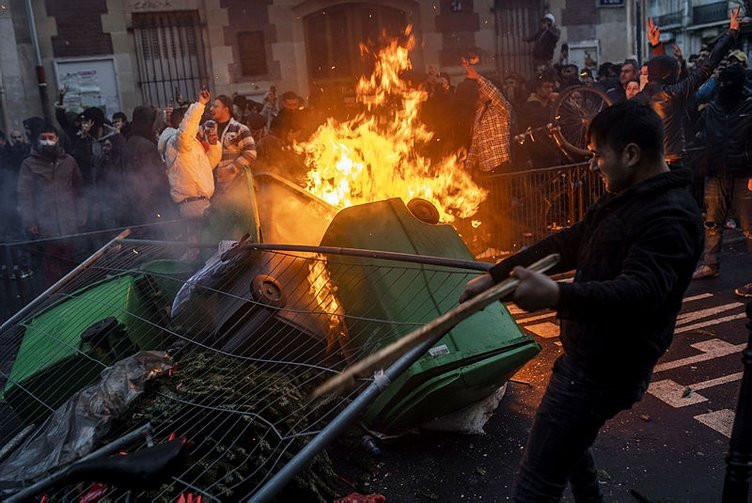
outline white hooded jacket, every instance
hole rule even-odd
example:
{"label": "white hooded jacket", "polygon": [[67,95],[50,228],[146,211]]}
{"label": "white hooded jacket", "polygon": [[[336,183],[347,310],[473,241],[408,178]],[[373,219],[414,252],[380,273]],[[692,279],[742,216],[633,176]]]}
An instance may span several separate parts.
{"label": "white hooded jacket", "polygon": [[164,130],[159,138],[158,149],[166,164],[171,197],[177,204],[188,198],[199,197],[211,198],[214,193],[214,183],[213,170],[221,160],[222,148],[219,142],[214,145],[210,145],[208,151],[204,151],[204,146],[196,137],[205,107],[202,103],[197,102],[190,105],[177,129],[170,127]]}

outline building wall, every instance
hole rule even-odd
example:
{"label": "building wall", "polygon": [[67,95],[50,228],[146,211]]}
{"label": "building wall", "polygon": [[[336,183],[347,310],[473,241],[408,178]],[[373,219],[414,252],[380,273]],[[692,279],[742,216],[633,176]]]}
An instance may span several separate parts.
{"label": "building wall", "polygon": [[[63,0],[33,1],[41,53],[50,84],[48,90],[50,101],[54,102],[57,96],[53,62],[62,58],[111,56],[114,60],[121,108],[128,114],[142,101],[132,19],[134,13],[186,10],[199,11],[210,86],[215,93],[241,93],[260,100],[271,85],[276,85],[279,91],[292,90],[302,95],[310,93],[304,23],[306,16],[331,6],[350,3],[354,0],[80,0],[73,9]],[[452,0],[371,0],[370,3],[404,10],[408,24],[413,23],[417,46],[412,55],[415,72],[434,70],[448,72],[455,82],[462,78],[461,57],[472,51],[482,56],[478,71],[498,78],[496,54],[498,44],[493,0],[463,0],[459,12]],[[559,43],[600,40],[600,61],[620,61],[635,53],[634,28],[628,7],[599,8],[594,0],[549,0],[545,10],[554,14],[562,31]],[[25,21],[23,0],[0,0],[9,6],[12,23],[8,22],[8,10],[0,12],[0,39],[8,42],[2,47],[11,47],[14,39],[17,50],[1,51],[0,70],[6,95],[22,116],[41,113],[36,90],[33,53],[28,29],[23,29]],[[264,35],[267,73],[250,77],[240,72],[237,33],[248,30],[260,30]]]}
{"label": "building wall", "polygon": [[22,122],[25,118],[41,114],[38,86],[34,70],[35,65],[27,18],[24,11],[24,0],[11,0],[0,2],[0,69],[0,100],[2,128],[7,132],[13,129],[22,129]]}

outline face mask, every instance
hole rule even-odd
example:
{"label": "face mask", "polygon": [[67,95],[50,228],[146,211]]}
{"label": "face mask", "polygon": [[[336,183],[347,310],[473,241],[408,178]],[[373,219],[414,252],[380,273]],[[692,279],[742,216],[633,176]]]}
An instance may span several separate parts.
{"label": "face mask", "polygon": [[743,80],[738,82],[733,82],[725,83],[719,87],[718,93],[718,97],[721,102],[728,103],[734,103],[740,100],[743,96],[743,90],[744,84]]}
{"label": "face mask", "polygon": [[39,139],[38,142],[38,146],[37,150],[40,155],[47,158],[52,160],[56,158],[58,154],[58,149],[56,141],[46,140]]}

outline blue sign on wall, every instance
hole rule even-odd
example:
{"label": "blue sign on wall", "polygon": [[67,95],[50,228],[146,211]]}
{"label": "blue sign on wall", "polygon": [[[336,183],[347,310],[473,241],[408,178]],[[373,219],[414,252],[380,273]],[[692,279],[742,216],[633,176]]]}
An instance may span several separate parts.
{"label": "blue sign on wall", "polygon": [[624,6],[624,0],[599,0],[599,5],[603,7],[604,6],[612,7],[615,6]]}

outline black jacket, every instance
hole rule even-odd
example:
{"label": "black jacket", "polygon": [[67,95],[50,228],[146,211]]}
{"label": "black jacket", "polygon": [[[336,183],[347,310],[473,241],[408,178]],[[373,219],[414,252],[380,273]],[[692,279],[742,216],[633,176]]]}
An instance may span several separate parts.
{"label": "black jacket", "polygon": [[684,293],[703,249],[704,229],[699,209],[687,188],[691,182],[691,172],[685,168],[654,176],[618,194],[606,194],[589,210],[582,221],[495,265],[490,272],[497,281],[502,280],[515,265],[526,265],[551,253],[559,253],[562,261],[552,273],[577,269],[573,283],[560,283],[560,297],[557,309],[561,324],[561,338],[565,358],[579,368],[603,382],[631,385],[648,380],[656,362],[669,346]]}
{"label": "black jacket", "polygon": [[665,133],[664,140],[665,159],[669,162],[677,162],[683,158],[685,147],[685,137],[683,123],[688,100],[711,75],[716,67],[727,53],[737,35],[738,31],[730,31],[719,39],[715,45],[711,54],[699,67],[694,69],[684,78],[675,83],[659,81],[651,81],[640,94],[639,100],[649,103],[662,119]]}
{"label": "black jacket", "polygon": [[701,141],[706,147],[708,163],[707,168],[707,175],[714,176],[725,174],[748,177],[752,174],[752,97],[746,97],[727,109],[721,105],[717,99],[705,108],[702,115],[703,128],[700,134]]}
{"label": "black jacket", "polygon": [[551,28],[545,29],[539,29],[535,34],[523,39],[528,42],[534,42],[532,53],[533,58],[538,60],[547,61],[552,60],[556,46],[560,36],[560,31],[558,27],[552,26]]}

